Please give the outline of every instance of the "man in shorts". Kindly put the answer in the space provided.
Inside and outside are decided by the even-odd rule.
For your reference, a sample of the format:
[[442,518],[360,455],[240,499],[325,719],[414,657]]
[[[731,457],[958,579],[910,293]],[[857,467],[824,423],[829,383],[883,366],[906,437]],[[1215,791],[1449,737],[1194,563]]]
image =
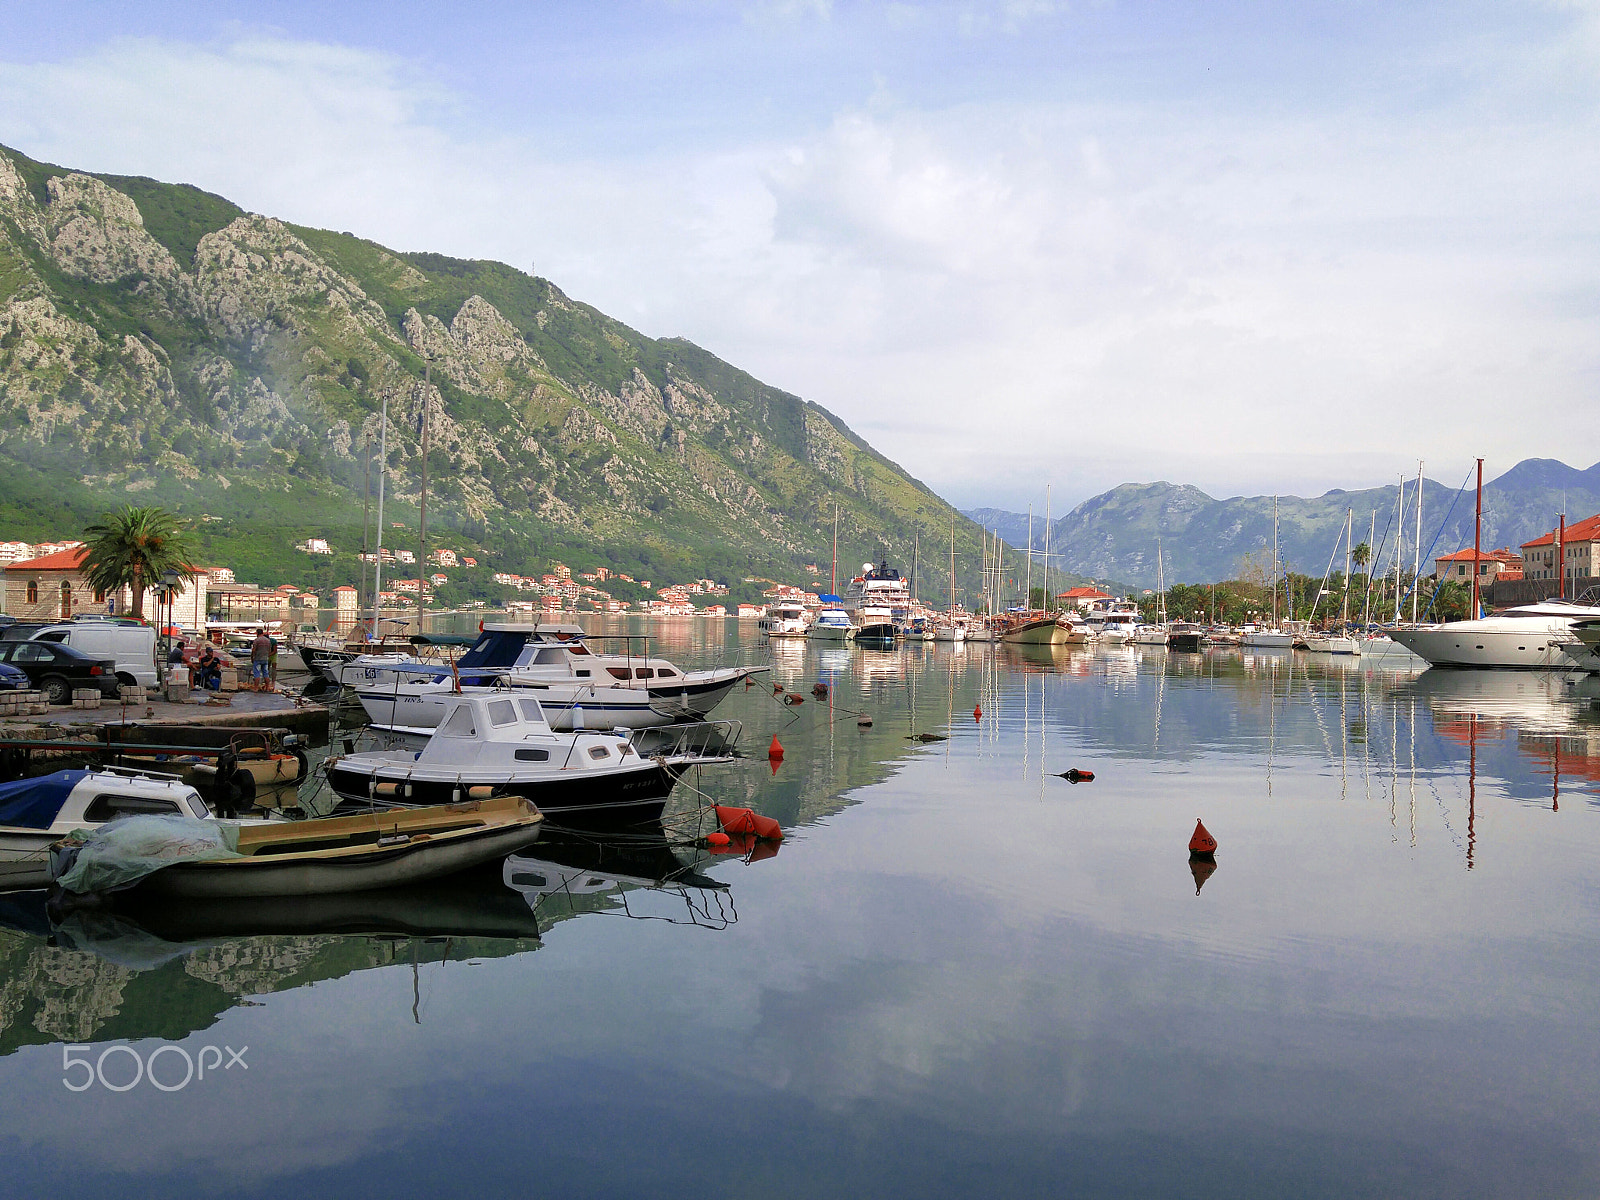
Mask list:
[[259,691],[269,690],[270,685],[270,665],[273,654],[274,646],[264,627],[260,627],[251,647],[252,690]]

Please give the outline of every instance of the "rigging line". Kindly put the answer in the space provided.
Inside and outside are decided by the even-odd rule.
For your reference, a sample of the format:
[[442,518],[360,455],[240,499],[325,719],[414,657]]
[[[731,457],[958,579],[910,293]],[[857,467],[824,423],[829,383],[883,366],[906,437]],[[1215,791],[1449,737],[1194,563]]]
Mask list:
[[[1453,499],[1451,505],[1428,547],[1427,557],[1433,557],[1433,551],[1442,535],[1451,515],[1472,479],[1473,472],[1470,468],[1461,488]],[[1430,598],[1424,612],[1431,611],[1446,580],[1442,578]],[[1407,598],[1417,590],[1420,578],[1413,578],[1412,586],[1406,593]]]

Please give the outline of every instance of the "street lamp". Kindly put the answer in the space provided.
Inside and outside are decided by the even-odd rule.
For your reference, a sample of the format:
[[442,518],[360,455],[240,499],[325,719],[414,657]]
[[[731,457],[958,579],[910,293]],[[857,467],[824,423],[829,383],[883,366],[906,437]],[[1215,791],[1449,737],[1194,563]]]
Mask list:
[[176,590],[181,579],[175,569],[169,568],[162,573],[157,599],[158,613],[159,620],[161,600],[165,599],[167,607],[167,619],[162,627],[164,651],[162,660],[170,659],[171,649],[171,628],[174,612]]

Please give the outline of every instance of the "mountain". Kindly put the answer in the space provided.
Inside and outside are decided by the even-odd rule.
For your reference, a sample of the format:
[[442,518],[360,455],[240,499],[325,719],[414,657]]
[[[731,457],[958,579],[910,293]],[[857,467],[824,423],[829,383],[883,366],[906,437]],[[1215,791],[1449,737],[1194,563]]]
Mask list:
[[[1215,499],[1193,486],[1161,482],[1123,485],[1085,501],[1051,526],[1052,567],[1100,579],[1120,578],[1148,588],[1157,582],[1156,547],[1160,539],[1167,582],[1204,583],[1242,576],[1258,566],[1271,564],[1274,497],[1262,496]],[[1564,505],[1570,521],[1600,512],[1600,464],[1581,471],[1551,459],[1524,460],[1484,486],[1483,548],[1519,545],[1552,529]],[[1387,565],[1396,542],[1397,485],[1357,491],[1334,490],[1316,498],[1277,497],[1279,559],[1298,573],[1321,576],[1342,533],[1347,511],[1352,511],[1357,544],[1372,536],[1380,569]],[[1473,545],[1474,478],[1453,486],[1424,479],[1422,549],[1425,570],[1432,569],[1429,557]],[[1026,529],[1026,515],[985,508],[966,512],[988,528]],[[1405,504],[1405,564],[1411,561],[1416,522],[1414,482],[1407,482]],[[1042,523],[1036,520],[1033,545],[1043,549]],[[1335,567],[1343,569],[1342,548]]]
[[[650,339],[540,280],[503,264],[393,251],[366,239],[259,216],[191,186],[56,168],[0,146],[0,526],[13,539],[68,535],[116,503],[159,503],[198,523],[203,552],[265,582],[352,583],[384,408],[388,411],[385,545],[414,543],[420,495],[422,414],[429,414],[428,517],[435,543],[483,550],[494,570],[534,570],[558,556],[576,568],[603,564],[666,582],[767,575],[791,580],[815,563],[826,579],[836,504],[843,563],[882,556],[909,566],[918,540],[944,563],[954,521],[962,577],[977,580],[978,530],[823,408],[766,384],[682,338]],[[328,538],[340,554],[317,563],[289,548],[308,535]]]

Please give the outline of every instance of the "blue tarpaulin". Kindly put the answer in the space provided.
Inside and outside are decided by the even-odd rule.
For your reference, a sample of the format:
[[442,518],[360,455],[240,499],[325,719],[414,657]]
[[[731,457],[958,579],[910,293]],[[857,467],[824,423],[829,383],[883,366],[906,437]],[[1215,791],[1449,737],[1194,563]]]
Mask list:
[[49,775],[0,785],[0,825],[45,830],[52,824],[71,791],[90,773],[84,770],[62,770]]

